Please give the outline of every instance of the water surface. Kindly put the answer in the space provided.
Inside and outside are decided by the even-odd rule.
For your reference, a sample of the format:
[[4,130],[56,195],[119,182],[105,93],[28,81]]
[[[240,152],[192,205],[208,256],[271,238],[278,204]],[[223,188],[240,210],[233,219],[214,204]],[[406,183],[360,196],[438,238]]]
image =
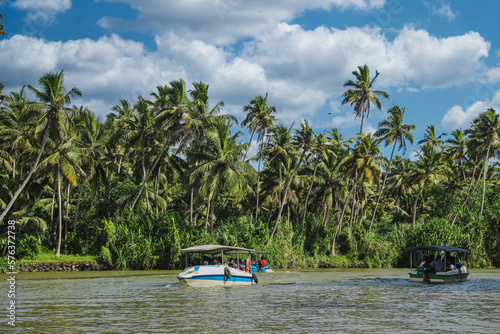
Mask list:
[[[471,270],[469,282],[444,285],[431,285],[409,281],[407,269],[316,269],[312,270],[277,270],[273,273],[258,273],[259,284],[240,287],[180,288],[176,278],[179,271],[28,273],[16,275],[16,328],[8,327],[5,310],[0,332],[45,333],[321,333],[500,333],[500,269],[488,270]],[[8,304],[6,275],[0,275],[0,306]]]

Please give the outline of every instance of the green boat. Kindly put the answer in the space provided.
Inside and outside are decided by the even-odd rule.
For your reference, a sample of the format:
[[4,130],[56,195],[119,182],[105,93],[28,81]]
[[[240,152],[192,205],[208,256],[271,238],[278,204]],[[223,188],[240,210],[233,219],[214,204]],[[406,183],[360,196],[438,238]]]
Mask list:
[[[441,283],[462,282],[468,280],[469,272],[466,266],[460,263],[457,258],[450,256],[454,253],[458,255],[468,253],[468,250],[456,247],[442,246],[417,246],[406,248],[410,253],[410,281],[414,282],[437,283]],[[422,262],[415,268],[413,268],[413,251],[419,251],[421,260],[424,253],[429,253],[431,254],[426,260]],[[437,259],[434,259],[434,254],[438,253]]]

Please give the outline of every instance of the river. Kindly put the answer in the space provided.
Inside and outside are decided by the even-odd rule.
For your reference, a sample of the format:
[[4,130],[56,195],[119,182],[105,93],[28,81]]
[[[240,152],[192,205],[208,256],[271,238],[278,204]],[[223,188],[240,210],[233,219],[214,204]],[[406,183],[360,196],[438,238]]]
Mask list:
[[16,275],[15,289],[16,327],[8,325],[8,275],[0,275],[0,305],[4,313],[0,328],[1,333],[387,333],[500,333],[500,269],[472,269],[469,282],[442,285],[431,285],[409,281],[407,269],[312,269],[308,270],[277,270],[273,273],[258,273],[259,283],[251,286],[206,288],[180,288],[176,278],[179,271],[76,272],[48,273],[20,273]]

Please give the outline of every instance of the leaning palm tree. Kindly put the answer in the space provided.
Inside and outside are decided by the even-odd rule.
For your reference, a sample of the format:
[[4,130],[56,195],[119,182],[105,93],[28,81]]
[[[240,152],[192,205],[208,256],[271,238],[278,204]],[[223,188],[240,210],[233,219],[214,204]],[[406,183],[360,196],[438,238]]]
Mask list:
[[313,146],[310,151],[310,154],[313,158],[314,165],[314,169],[311,181],[309,186],[304,205],[304,210],[302,222],[302,235],[304,232],[304,228],[307,212],[309,200],[311,193],[316,177],[318,167],[323,161],[327,161],[330,155],[335,155],[330,149],[329,145],[327,145],[328,138],[323,134],[317,134],[314,142]]
[[291,130],[293,125],[289,128],[288,128],[281,124],[271,129],[270,135],[268,135],[268,141],[265,142],[260,152],[267,160],[268,167],[275,166],[278,172],[278,181],[279,189],[277,195],[277,202],[281,204],[283,176],[282,170],[286,160],[291,153],[292,149],[292,134]]
[[344,87],[352,87],[343,93],[344,101],[343,99],[342,104],[350,103],[354,108],[355,118],[360,117],[361,121],[360,134],[363,130],[363,125],[365,117],[367,118],[369,115],[371,103],[374,103],[378,109],[382,109],[382,104],[377,96],[383,97],[389,99],[389,95],[387,92],[376,90],[372,90],[376,80],[380,73],[377,70],[374,77],[370,79],[370,71],[367,65],[362,66],[358,66],[358,71],[353,71],[352,74],[356,77],[356,81],[349,80],[344,83]]
[[388,168],[385,174],[383,182],[375,205],[370,224],[370,231],[372,226],[382,194],[383,193],[387,178],[391,170],[393,156],[397,145],[399,144],[398,151],[403,149],[403,155],[406,150],[406,142],[408,141],[413,145],[413,135],[409,132],[416,129],[415,125],[410,125],[404,124],[403,119],[405,111],[405,108],[401,109],[399,106],[395,106],[388,110],[389,115],[388,119],[379,123],[379,129],[375,134],[375,136],[384,138],[386,147],[393,143],[394,143],[391,153]]
[[476,151],[481,155],[484,156],[484,163],[482,175],[483,175],[483,184],[481,208],[480,213],[480,217],[482,217],[484,206],[487,171],[490,156],[497,155],[499,151],[500,139],[500,118],[495,109],[491,108],[479,115],[471,124],[472,128],[465,131],[466,134],[470,135],[468,139],[470,144],[471,150]]
[[279,223],[281,219],[282,214],[286,201],[290,186],[293,181],[295,174],[301,165],[307,153],[309,153],[314,144],[314,140],[315,132],[310,126],[308,121],[304,120],[301,124],[301,130],[296,130],[296,134],[292,143],[292,148],[301,152],[300,157],[295,167],[292,171],[286,185],[283,197],[282,197],[276,221],[268,242],[269,243],[272,239]]
[[32,107],[27,97],[23,86],[19,93],[13,92],[5,99],[5,106],[0,114],[0,136],[2,140],[0,147],[4,152],[8,153],[12,161],[12,178],[16,178],[17,163],[22,161],[22,153],[32,149],[35,141],[35,133],[36,121],[40,114],[40,110]]
[[[243,126],[248,126],[251,131],[251,135],[249,145],[243,158],[245,162],[255,131],[258,133],[258,140],[260,143],[259,153],[262,149],[264,140],[268,131],[273,128],[276,117],[271,114],[277,112],[275,106],[268,107],[267,102],[268,94],[266,93],[265,97],[260,96],[256,97],[250,101],[250,104],[244,107],[244,111],[249,112],[241,124]],[[258,166],[258,176],[256,194],[256,210],[255,219],[258,220],[259,202],[260,170],[261,168],[262,155],[258,154],[259,159]]]
[[46,109],[37,122],[39,128],[43,129],[43,133],[38,154],[28,174],[0,216],[0,222],[5,217],[20,194],[28,183],[36,168],[44,151],[45,145],[50,134],[55,137],[59,136],[60,124],[64,123],[62,119],[67,118],[66,109],[66,105],[71,105],[71,101],[75,98],[82,96],[81,91],[75,87],[67,91],[64,85],[64,73],[61,71],[57,73],[48,73],[41,77],[38,81],[41,87],[41,91],[31,85],[27,87],[32,91],[39,102],[35,104],[35,106]]

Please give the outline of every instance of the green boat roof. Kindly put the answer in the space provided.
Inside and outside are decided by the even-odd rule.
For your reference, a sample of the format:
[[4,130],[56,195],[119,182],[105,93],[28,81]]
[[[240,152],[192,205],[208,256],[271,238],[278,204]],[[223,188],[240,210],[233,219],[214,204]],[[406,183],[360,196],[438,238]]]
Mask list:
[[448,246],[437,246],[428,245],[424,246],[419,246],[409,247],[408,246],[407,251],[421,250],[440,251],[449,252],[468,253],[470,251],[461,248]]

